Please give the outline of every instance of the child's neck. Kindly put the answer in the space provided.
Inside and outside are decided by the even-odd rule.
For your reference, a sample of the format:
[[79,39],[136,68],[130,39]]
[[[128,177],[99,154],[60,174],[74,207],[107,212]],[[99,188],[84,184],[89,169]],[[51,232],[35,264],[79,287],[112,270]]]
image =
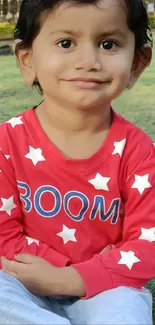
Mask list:
[[70,109],[61,108],[61,106],[57,107],[54,105],[49,105],[48,101],[44,100],[41,104],[36,110],[36,115],[44,131],[53,143],[67,158],[78,159],[87,158],[92,155],[100,148],[104,141],[107,136],[109,129],[111,125],[111,113],[110,104],[105,107],[94,108],[90,110]]
[[53,101],[51,104],[48,100],[44,99],[44,100],[38,109],[40,110],[40,114],[45,115],[48,120],[51,126],[62,131],[66,133],[74,133],[76,134],[80,132],[88,132],[92,133],[96,132],[109,128],[109,121],[111,124],[111,111],[110,104],[103,106],[93,108],[89,109],[81,109],[69,107],[67,105],[67,108],[58,104]]

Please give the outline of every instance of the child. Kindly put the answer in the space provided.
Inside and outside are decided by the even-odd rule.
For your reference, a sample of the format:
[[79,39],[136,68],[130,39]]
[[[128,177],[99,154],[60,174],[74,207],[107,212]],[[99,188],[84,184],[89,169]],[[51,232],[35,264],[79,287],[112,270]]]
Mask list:
[[[151,60],[151,52],[148,19],[142,0],[111,0],[91,1],[23,0],[16,31],[19,40],[16,45],[16,55],[25,83],[31,86],[36,85],[44,95],[41,104],[0,125],[0,180],[1,184],[0,191],[1,202],[0,209],[0,243],[2,267],[0,274],[0,324],[152,324],[151,295],[143,286],[155,275],[155,149],[151,140],[144,132],[114,112],[110,103],[127,88],[132,87]],[[110,244],[116,247],[104,250]]]

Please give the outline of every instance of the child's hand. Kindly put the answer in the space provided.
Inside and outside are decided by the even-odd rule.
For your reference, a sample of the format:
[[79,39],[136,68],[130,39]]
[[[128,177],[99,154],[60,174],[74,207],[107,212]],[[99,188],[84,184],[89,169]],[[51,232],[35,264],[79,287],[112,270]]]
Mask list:
[[21,282],[29,291],[36,295],[42,296],[55,295],[60,294],[58,293],[59,287],[59,279],[61,276],[60,272],[61,268],[54,267],[49,263],[43,259],[32,255],[26,254],[20,254],[14,257],[18,261],[10,261],[3,257],[1,259],[3,271],[11,275]]

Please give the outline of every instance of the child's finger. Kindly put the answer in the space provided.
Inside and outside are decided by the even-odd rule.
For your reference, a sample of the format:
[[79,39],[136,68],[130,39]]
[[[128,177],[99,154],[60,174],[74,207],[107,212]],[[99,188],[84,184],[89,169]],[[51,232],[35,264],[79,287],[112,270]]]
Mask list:
[[23,262],[22,263],[28,264],[32,263],[31,259],[31,255],[27,254],[18,254],[13,257],[19,262]]
[[112,249],[116,247],[113,245],[109,245],[105,247],[100,253],[100,254],[104,254],[111,250]]
[[1,257],[1,261],[3,270],[7,272],[12,272],[16,274],[18,273],[18,269],[19,267],[17,262],[11,261],[5,258],[6,257]]
[[16,278],[17,278],[17,273],[6,270],[3,269],[4,273],[6,273]]
[[41,259],[33,255],[29,254],[18,254],[13,257],[19,262],[21,262],[25,264],[32,264],[37,262],[39,262],[37,261]]

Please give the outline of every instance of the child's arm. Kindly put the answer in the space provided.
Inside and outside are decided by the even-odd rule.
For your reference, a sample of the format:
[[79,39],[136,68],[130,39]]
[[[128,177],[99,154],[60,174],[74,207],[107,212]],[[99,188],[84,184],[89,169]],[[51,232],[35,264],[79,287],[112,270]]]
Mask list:
[[59,267],[65,266],[70,263],[69,258],[66,257],[57,252],[53,249],[49,247],[44,243],[39,242],[35,241],[31,243],[30,239],[26,237],[23,231],[23,224],[21,206],[19,200],[19,195],[16,183],[15,173],[12,166],[0,150],[0,256],[4,256],[11,260],[14,259],[14,255],[18,253],[26,253],[38,256],[43,258],[52,264]]
[[[130,174],[127,175],[127,179],[123,185],[122,192],[123,200],[125,204],[125,214],[123,228],[123,239],[121,245],[102,255],[95,255],[91,260],[74,265],[76,272],[72,271],[72,266],[67,269],[64,269],[65,275],[67,271],[66,278],[72,276],[71,286],[66,284],[65,290],[67,295],[79,293],[79,290],[76,285],[77,282],[79,287],[79,274],[80,274],[85,283],[86,291],[86,299],[101,292],[110,289],[120,286],[126,286],[140,288],[146,284],[150,279],[155,277],[155,148],[152,144],[143,157],[140,160],[140,152],[135,148],[137,152],[137,159],[133,161],[134,165],[134,170],[131,170],[131,166],[127,167]],[[83,289],[81,285],[81,296],[83,293]],[[138,147],[144,146],[143,142]]]

